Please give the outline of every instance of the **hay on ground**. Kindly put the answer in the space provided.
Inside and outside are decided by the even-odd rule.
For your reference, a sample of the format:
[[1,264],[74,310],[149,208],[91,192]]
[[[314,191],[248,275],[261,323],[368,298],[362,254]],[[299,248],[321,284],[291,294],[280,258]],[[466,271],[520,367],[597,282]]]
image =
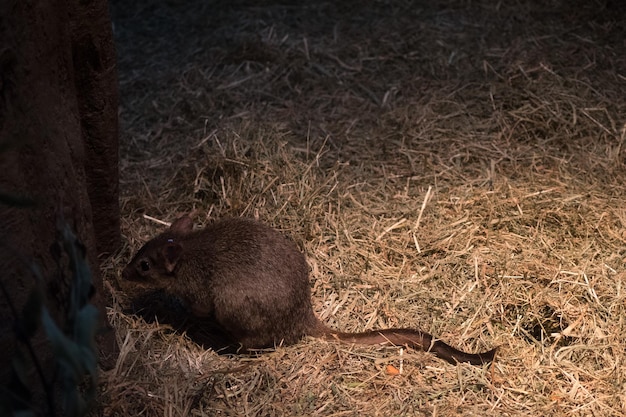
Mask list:
[[[204,350],[160,323],[148,324],[115,306],[109,311],[122,350],[116,368],[104,375],[103,400],[105,415],[213,416],[358,415],[464,416],[575,415],[612,416],[626,414],[625,230],[626,57],[624,53],[624,15],[613,2],[436,2],[315,2],[294,6],[286,2],[142,2],[111,4],[119,54],[123,145],[121,155],[123,232],[128,245],[104,270],[116,289],[118,274],[133,251],[165,227],[149,218],[168,221],[196,209],[198,226],[223,216],[256,216],[290,236],[308,256],[315,311],[329,325],[349,332],[396,326],[421,328],[464,350],[475,352],[501,346],[493,367],[452,366],[425,353],[397,348],[355,347],[311,339],[255,357],[223,356]],[[388,375],[387,364],[401,370],[400,375]]]

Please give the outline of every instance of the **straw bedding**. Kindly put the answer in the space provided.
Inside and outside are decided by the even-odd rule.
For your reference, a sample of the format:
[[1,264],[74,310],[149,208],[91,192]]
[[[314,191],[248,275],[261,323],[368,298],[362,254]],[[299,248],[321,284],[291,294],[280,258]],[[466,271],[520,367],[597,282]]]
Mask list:
[[[116,368],[103,376],[102,401],[105,415],[192,416],[240,415],[401,416],[614,416],[626,413],[625,289],[626,237],[625,175],[626,99],[625,9],[609,2],[372,1],[362,2],[210,1],[111,2],[119,59],[122,134],[121,165],[124,250],[106,263],[105,273],[119,302],[109,311],[122,349]],[[139,245],[166,228],[154,219],[166,222],[197,209],[197,227],[224,216],[251,216],[268,223],[292,238],[308,256],[315,311],[326,324],[349,332],[388,327],[417,327],[471,353],[501,346],[492,367],[452,366],[426,353],[402,349],[351,346],[310,339],[254,357],[221,355],[201,348],[163,323],[148,323],[122,311],[127,296],[119,288],[119,272]]]

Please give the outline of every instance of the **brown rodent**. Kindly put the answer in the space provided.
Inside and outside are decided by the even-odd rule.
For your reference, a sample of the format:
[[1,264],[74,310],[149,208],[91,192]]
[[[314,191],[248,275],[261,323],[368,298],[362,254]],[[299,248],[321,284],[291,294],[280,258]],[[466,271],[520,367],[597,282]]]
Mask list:
[[182,301],[195,318],[208,318],[227,333],[231,340],[240,344],[243,349],[257,349],[295,343],[305,336],[321,337],[349,343],[370,345],[379,344],[403,345],[431,352],[450,363],[465,362],[476,365],[493,361],[496,349],[477,354],[465,353],[454,348],[424,332],[413,329],[393,329],[377,330],[360,333],[343,333],[328,328],[314,314],[311,302],[307,263],[304,256],[293,242],[274,229],[252,219],[235,218],[218,221],[204,229],[193,231],[193,220],[188,216],[183,216],[174,222],[168,230],[145,244],[123,271],[124,279],[139,283],[144,287],[161,290]]

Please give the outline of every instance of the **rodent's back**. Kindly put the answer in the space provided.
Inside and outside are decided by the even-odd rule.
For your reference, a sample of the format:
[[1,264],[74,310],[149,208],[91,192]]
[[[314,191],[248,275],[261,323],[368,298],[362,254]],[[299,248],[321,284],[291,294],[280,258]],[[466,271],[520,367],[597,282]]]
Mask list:
[[250,219],[234,218],[219,221],[202,230],[192,232],[180,238],[183,249],[176,273],[176,284],[172,291],[189,300],[193,310],[199,315],[210,315],[237,340],[248,348],[259,348],[272,346],[281,342],[294,343],[307,334],[318,323],[312,311],[310,288],[308,278],[308,269],[305,258],[294,242],[268,226]]

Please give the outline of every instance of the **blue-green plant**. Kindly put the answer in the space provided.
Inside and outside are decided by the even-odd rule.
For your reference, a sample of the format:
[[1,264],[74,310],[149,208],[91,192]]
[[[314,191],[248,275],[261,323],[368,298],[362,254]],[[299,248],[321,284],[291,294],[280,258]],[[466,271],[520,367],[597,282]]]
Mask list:
[[[16,348],[11,365],[11,377],[1,394],[0,415],[10,415],[22,417],[37,416],[54,416],[60,410],[55,400],[58,392],[62,401],[61,412],[71,417],[86,415],[96,396],[97,382],[97,358],[95,342],[95,335],[99,322],[97,308],[89,302],[93,291],[92,277],[84,246],[64,221],[59,221],[57,226],[58,238],[56,244],[57,250],[51,251],[59,269],[59,279],[68,278],[69,285],[65,294],[68,298],[65,308],[62,312],[62,327],[53,319],[47,304],[44,279],[37,264],[22,259],[28,266],[36,282],[20,312],[16,309],[5,286],[0,281],[0,287],[12,312],[16,342]],[[48,338],[55,363],[55,372],[44,372],[41,355],[33,347],[32,338],[42,328]],[[34,369],[45,398],[45,404],[33,403],[34,387],[29,376]]]

